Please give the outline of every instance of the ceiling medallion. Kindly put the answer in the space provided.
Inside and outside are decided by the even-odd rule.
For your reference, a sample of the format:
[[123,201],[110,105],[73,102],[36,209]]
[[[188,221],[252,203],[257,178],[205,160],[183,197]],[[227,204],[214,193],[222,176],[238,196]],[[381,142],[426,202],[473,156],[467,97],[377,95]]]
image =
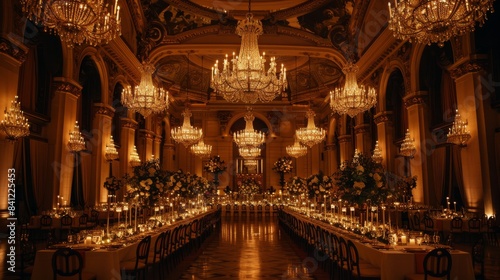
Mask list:
[[345,83],[343,88],[337,88],[330,92],[330,105],[332,110],[340,114],[348,114],[351,118],[362,112],[367,111],[377,103],[377,95],[374,88],[362,86],[358,86],[356,74],[358,70],[357,66],[351,63],[350,63],[343,68],[343,72],[345,73]]
[[449,0],[445,1],[441,0],[424,0],[420,1],[408,0],[395,1],[394,8],[389,1],[389,29],[393,31],[396,38],[403,40],[409,39],[410,42],[417,42],[428,45],[435,43],[442,47],[451,37],[474,31],[476,23],[482,25],[485,21],[487,12],[493,9],[493,4],[494,0]]
[[311,147],[319,143],[324,139],[326,135],[326,131],[321,128],[316,127],[314,121],[315,114],[310,108],[306,114],[307,120],[308,118],[307,127],[297,129],[296,134],[297,139],[303,144],[309,147]]
[[26,13],[28,18],[35,23],[43,25],[45,30],[60,36],[61,40],[66,43],[69,48],[84,43],[94,46],[103,43],[107,43],[116,37],[121,35],[120,12],[120,7],[117,0],[112,7],[103,0],[21,0],[23,12]]
[[141,69],[141,80],[139,84],[135,87],[133,92],[130,86],[123,89],[121,101],[125,107],[134,112],[138,112],[146,118],[153,113],[160,113],[168,108],[169,102],[168,104],[169,93],[160,87],[156,87],[153,83],[152,76],[155,70],[153,66],[149,62],[144,62]]
[[255,20],[250,10],[250,0],[249,2],[249,11],[245,19],[238,22],[236,29],[236,33],[241,36],[241,43],[239,55],[235,57],[234,52],[231,61],[226,54],[221,70],[217,60],[212,70],[211,87],[225,99],[230,102],[256,103],[257,101],[264,102],[269,102],[273,100],[287,88],[286,70],[282,64],[278,77],[276,69],[276,62],[274,57],[271,57],[268,70],[265,69],[265,52],[261,56],[259,52],[258,40],[258,36],[263,34],[263,28],[260,20]]

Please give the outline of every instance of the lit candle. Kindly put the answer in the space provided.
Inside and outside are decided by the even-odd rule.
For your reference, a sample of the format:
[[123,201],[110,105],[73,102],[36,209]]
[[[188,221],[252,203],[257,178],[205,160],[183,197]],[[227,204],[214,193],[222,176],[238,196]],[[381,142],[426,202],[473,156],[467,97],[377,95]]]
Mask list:
[[84,242],[84,245],[91,245],[92,243],[92,238],[91,236],[87,236]]
[[410,236],[409,243],[411,245],[415,245],[416,243],[416,239],[415,238],[411,238]]
[[353,214],[355,210],[355,209],[352,205],[350,208],[350,215],[351,223],[355,222],[353,220]]
[[401,237],[401,241],[402,245],[406,245],[407,243],[407,239],[406,235],[402,235]]
[[456,200],[454,203],[454,209],[455,213],[457,210],[456,205],[457,207]]

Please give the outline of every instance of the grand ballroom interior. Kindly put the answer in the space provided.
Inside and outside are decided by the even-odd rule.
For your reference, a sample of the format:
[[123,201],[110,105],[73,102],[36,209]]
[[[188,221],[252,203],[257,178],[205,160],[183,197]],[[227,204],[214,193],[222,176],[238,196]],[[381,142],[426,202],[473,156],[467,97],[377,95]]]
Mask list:
[[[109,231],[132,227],[129,238],[139,244],[137,222],[146,224],[147,217],[156,217],[149,250],[152,255],[161,225],[169,231],[184,221],[200,221],[200,232],[192,230],[187,242],[162,255],[160,265],[142,272],[155,279],[352,279],[364,273],[346,260],[345,268],[328,241],[337,232],[322,225],[330,224],[350,233],[383,227],[382,237],[404,227],[409,238],[425,234],[442,236],[435,244],[451,245],[468,253],[464,261],[454,254],[451,275],[475,275],[475,241],[484,239],[486,272],[475,279],[494,279],[500,276],[498,246],[496,217],[500,211],[500,106],[499,1],[490,0],[464,1],[423,1],[285,0],[281,1],[163,0],[7,0],[1,2],[0,71],[0,182],[0,212],[3,218],[17,217],[16,239],[29,235],[37,244],[32,279],[44,279],[39,267],[50,268],[54,250],[43,242],[85,238],[77,218],[89,214],[83,230],[102,229],[104,240],[116,242]],[[373,266],[371,277],[381,279],[419,279],[407,276],[417,270],[390,269],[359,242],[358,253]],[[125,272],[137,273],[140,268],[125,269],[124,259],[108,265],[117,267],[111,276],[94,271],[90,253],[101,259],[95,249],[86,253],[83,271],[97,273],[96,279],[125,279]],[[141,170],[157,172],[152,186],[161,184],[160,194],[149,192],[139,206]],[[208,188],[186,196],[174,186],[177,176],[203,182]],[[36,217],[50,216],[54,222],[70,213],[74,220],[69,229],[52,224],[45,230]],[[355,176],[374,166],[359,190],[346,173],[354,163]],[[306,188],[319,177],[319,190],[293,194],[291,186],[301,180]],[[209,260],[225,257],[218,247],[234,253],[235,267]],[[293,220],[322,230],[317,234],[301,230]],[[382,185],[363,196],[373,178]],[[472,219],[480,220],[479,234],[472,232]],[[460,218],[460,233],[453,233],[453,219]],[[85,25],[91,16],[102,17],[91,27]],[[394,244],[408,244],[399,231]],[[244,238],[271,243],[259,247]],[[16,246],[19,268],[24,250]],[[90,227],[92,211],[102,212]],[[423,220],[432,219],[435,225],[429,229]],[[442,23],[437,27],[425,26],[434,20]],[[319,251],[325,255],[324,261],[315,257]],[[215,160],[218,170],[208,168]],[[5,277],[22,274],[4,272]],[[12,233],[5,225],[1,232]],[[254,252],[245,256],[244,249]]]

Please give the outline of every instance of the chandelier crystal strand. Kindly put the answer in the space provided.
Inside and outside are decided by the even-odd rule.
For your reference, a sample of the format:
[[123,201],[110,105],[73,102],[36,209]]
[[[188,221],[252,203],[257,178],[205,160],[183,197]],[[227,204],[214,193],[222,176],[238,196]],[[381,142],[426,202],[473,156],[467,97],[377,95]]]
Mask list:
[[106,43],[121,35],[120,12],[120,8],[117,0],[112,7],[103,0],[21,0],[22,7],[23,11],[30,20],[37,24],[43,25],[44,30],[60,36],[61,40],[66,43],[69,48],[84,43],[94,46],[102,43]]
[[447,142],[455,144],[461,146],[466,146],[471,137],[470,131],[467,128],[468,124],[467,120],[462,120],[461,116],[458,111],[458,109],[457,108],[455,118],[453,124],[451,128],[449,128],[449,132],[447,135]]
[[186,148],[198,142],[202,137],[202,130],[191,125],[190,119],[192,115],[191,111],[187,107],[182,114],[184,118],[182,126],[171,129],[171,134],[174,141],[178,143],[182,143]]
[[123,89],[121,101],[123,105],[133,112],[138,112],[146,118],[153,113],[160,113],[167,109],[169,105],[168,101],[169,93],[160,87],[156,87],[153,83],[152,76],[155,70],[153,66],[149,62],[144,62],[141,69],[141,80],[139,85],[136,85],[133,92],[130,86]]
[[14,141],[20,138],[28,136],[30,133],[29,128],[30,126],[27,119],[24,115],[23,111],[21,109],[21,105],[18,101],[18,96],[15,96],[15,100],[11,101],[11,105],[9,109],[5,108],[4,115],[4,119],[0,123],[0,127],[5,133],[8,140]]
[[196,144],[190,147],[192,153],[201,158],[206,158],[210,157],[212,149],[212,145],[205,144],[203,138],[203,136]]
[[401,145],[400,150],[400,154],[405,157],[409,157],[412,158],[416,152],[416,149],[414,145],[414,139],[410,138],[409,128],[408,130],[407,128],[405,135],[405,137],[402,144]]
[[389,1],[389,29],[393,31],[395,37],[402,40],[408,39],[411,42],[417,42],[428,45],[435,43],[442,47],[446,41],[455,36],[474,31],[477,22],[481,25],[485,22],[488,10],[493,12],[493,4],[494,0],[428,0],[422,1],[404,0],[394,1],[394,8]]
[[349,62],[343,69],[345,76],[345,83],[343,88],[337,88],[330,92],[330,105],[332,110],[340,114],[348,114],[351,118],[362,112],[369,110],[372,107],[376,105],[377,99],[377,95],[374,88],[362,86],[358,86],[356,74],[358,70],[357,66]]
[[265,134],[262,132],[254,130],[253,125],[253,121],[255,118],[251,111],[250,107],[247,113],[244,118],[246,122],[246,126],[244,130],[236,131],[238,132],[233,133],[233,139],[236,144],[240,147],[257,147],[265,142]]
[[239,55],[235,57],[235,53],[230,61],[227,55],[220,70],[218,59],[212,69],[211,86],[216,92],[221,94],[226,101],[233,102],[256,103],[257,101],[264,102],[269,102],[273,100],[287,88],[286,70],[282,64],[278,77],[276,69],[277,64],[274,57],[270,57],[269,69],[265,70],[265,52],[261,56],[259,52],[258,40],[258,36],[263,34],[263,28],[260,20],[255,20],[249,10],[245,19],[238,22],[236,32],[241,38],[241,45]]
[[307,154],[307,147],[300,144],[300,143],[297,138],[298,137],[295,137],[295,141],[293,145],[290,145],[286,147],[286,150],[287,154],[291,156],[291,157],[298,158]]
[[382,163],[383,159],[382,152],[379,146],[378,139],[375,144],[375,146],[373,152],[372,159],[377,163]]
[[132,167],[135,167],[140,165],[141,163],[141,161],[138,153],[137,150],[136,146],[134,144],[133,150],[130,155],[130,158],[129,162]]
[[326,131],[321,128],[316,127],[314,121],[315,114],[310,108],[305,116],[308,118],[307,127],[303,128],[299,128],[296,132],[296,136],[299,141],[303,144],[311,148],[313,146],[321,142],[325,137]]
[[261,154],[261,148],[259,147],[250,147],[246,146],[248,147],[241,147],[239,148],[239,152],[240,156],[246,159],[253,159],[260,156]]
[[105,157],[107,161],[111,161],[115,160],[119,158],[119,155],[114,142],[113,136],[110,136],[110,140],[108,144],[106,144],[105,155]]
[[79,128],[78,121],[76,121],[75,124],[73,131],[70,131],[70,138],[68,142],[68,146],[69,150],[73,152],[77,152],[81,151],[85,149],[85,141],[81,133]]

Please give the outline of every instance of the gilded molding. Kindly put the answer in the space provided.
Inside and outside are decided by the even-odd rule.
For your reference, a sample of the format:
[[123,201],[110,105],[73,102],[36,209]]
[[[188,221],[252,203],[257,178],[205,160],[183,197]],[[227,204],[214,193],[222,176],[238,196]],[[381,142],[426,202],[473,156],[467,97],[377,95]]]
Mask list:
[[324,146],[324,150],[329,151],[334,151],[337,147],[337,146],[335,142],[331,142],[333,143],[329,143]]
[[408,108],[414,105],[420,105],[425,104],[426,99],[426,95],[424,94],[414,93],[406,95],[403,99],[404,101],[405,108]]
[[2,37],[0,37],[0,52],[4,53],[22,63],[26,60],[27,56],[27,52],[21,48],[17,46],[10,41]]
[[82,86],[76,83],[77,82],[72,82],[68,81],[63,78],[54,78],[53,83],[53,87],[54,91],[57,91],[71,94],[78,98],[81,94]]
[[140,131],[139,129],[139,134],[143,137],[147,139],[152,140],[154,139],[156,135],[155,136],[154,132],[148,130],[142,129]]
[[281,20],[286,20],[292,18],[297,17],[304,14],[304,11],[311,11],[319,9],[324,6],[331,2],[330,0],[311,0],[287,9],[274,12],[270,14],[274,22]]
[[134,120],[130,118],[121,118],[120,121],[121,121],[121,125],[123,128],[127,128],[135,130],[138,128],[138,123]]
[[96,109],[96,115],[103,115],[112,118],[114,115],[115,110],[112,107],[102,103],[97,103],[93,105]]
[[387,123],[392,124],[393,120],[392,121],[393,116],[393,112],[391,111],[384,111],[386,112],[381,112],[376,114],[374,117],[374,123],[376,124],[383,123]]
[[232,113],[228,111],[218,111],[217,113],[217,117],[219,121],[219,126],[220,124],[221,131],[225,131],[226,128],[230,119],[232,118]]
[[450,74],[453,79],[456,79],[466,74],[471,73],[482,71],[484,67],[477,62],[476,61],[472,62],[469,61],[462,64],[458,66],[450,71]]
[[348,143],[352,142],[352,136],[350,135],[342,135],[338,137],[338,142],[341,143]]
[[370,125],[368,124],[361,124],[354,127],[354,133],[357,134],[361,134],[370,133]]

